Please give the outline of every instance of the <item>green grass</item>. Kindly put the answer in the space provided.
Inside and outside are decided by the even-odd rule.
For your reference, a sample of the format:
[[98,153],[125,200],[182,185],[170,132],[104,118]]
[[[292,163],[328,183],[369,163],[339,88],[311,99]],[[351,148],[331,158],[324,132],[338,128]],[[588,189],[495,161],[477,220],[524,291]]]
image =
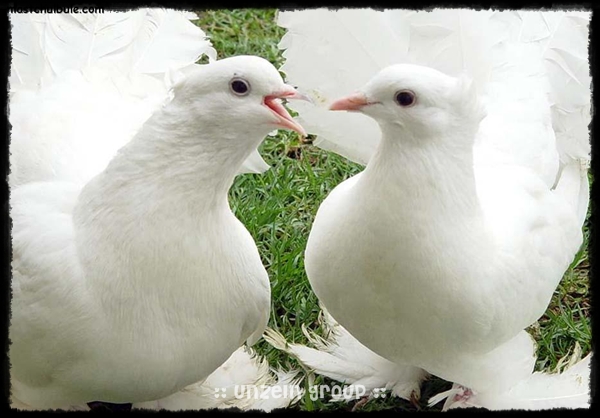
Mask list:
[[[299,326],[304,324],[317,331],[318,301],[311,289],[304,271],[303,253],[314,216],[321,202],[336,185],[361,171],[362,167],[335,154],[324,151],[300,140],[296,134],[280,131],[277,136],[267,138],[260,147],[260,153],[271,166],[269,171],[261,175],[246,175],[238,176],[230,192],[230,202],[235,214],[246,226],[256,241],[263,262],[269,274],[272,288],[272,307],[269,325],[278,330],[290,341],[301,343],[307,342]],[[556,291],[546,315],[530,330],[539,343],[538,370],[553,369],[560,358],[569,353],[578,341],[585,355],[591,348],[591,337],[587,243],[588,234],[586,225],[586,241],[581,252]],[[275,10],[271,9],[197,10],[200,20],[196,23],[210,36],[219,58],[245,54],[258,55],[270,61],[279,69],[284,60],[277,45],[285,31],[275,24]],[[272,366],[297,367],[298,363],[262,340],[257,345],[257,351],[266,357]],[[382,410],[415,410],[411,403],[395,398],[373,399],[361,407],[361,411]],[[306,396],[293,408],[303,410],[331,411],[352,409],[353,404],[328,403],[327,399],[314,401]],[[447,382],[433,378],[423,384],[421,407],[426,408],[425,401],[432,395],[450,387]],[[316,383],[328,380],[318,376]]]

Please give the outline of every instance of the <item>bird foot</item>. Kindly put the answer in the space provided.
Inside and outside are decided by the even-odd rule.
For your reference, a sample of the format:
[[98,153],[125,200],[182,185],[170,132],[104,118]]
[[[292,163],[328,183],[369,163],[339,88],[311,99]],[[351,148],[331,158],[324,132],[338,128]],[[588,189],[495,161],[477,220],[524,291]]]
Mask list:
[[366,396],[362,398],[352,407],[351,411],[354,412],[359,409],[361,408],[368,402],[369,398],[370,397]]
[[469,400],[474,394],[472,390],[459,385],[457,385],[452,396],[448,397],[444,405],[443,410],[444,411],[455,408],[464,408],[470,406]]
[[457,388],[457,392],[453,397],[452,401],[455,402],[466,402],[472,395],[473,397],[473,391],[472,393],[471,389],[460,386]]
[[410,395],[410,403],[418,410],[422,409],[421,408],[419,403],[420,399],[420,394],[416,392],[418,391],[413,390]]

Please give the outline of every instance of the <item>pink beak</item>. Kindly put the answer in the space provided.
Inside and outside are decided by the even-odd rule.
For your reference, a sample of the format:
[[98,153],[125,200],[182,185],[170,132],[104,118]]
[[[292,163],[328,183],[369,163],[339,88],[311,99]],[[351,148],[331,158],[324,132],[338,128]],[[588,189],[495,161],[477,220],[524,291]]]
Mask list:
[[367,100],[366,96],[362,93],[354,93],[354,94],[347,96],[337,100],[330,105],[329,109],[335,111],[339,110],[354,111],[359,111],[363,107],[370,104]]
[[279,127],[292,130],[306,138],[307,134],[303,127],[296,121],[292,117],[278,99],[297,99],[311,101],[308,97],[296,91],[296,89],[290,86],[286,86],[284,90],[271,95],[265,96],[264,101],[264,105],[270,109],[278,118],[278,120],[275,124]]

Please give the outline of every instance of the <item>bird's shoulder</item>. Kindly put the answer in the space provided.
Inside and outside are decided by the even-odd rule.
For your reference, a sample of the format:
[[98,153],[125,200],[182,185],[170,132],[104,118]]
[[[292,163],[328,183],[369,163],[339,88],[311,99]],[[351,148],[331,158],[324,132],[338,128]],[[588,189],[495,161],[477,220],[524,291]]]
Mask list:
[[522,250],[536,257],[544,257],[551,256],[557,259],[563,259],[565,254],[572,255],[572,241],[580,231],[575,212],[555,195],[542,178],[532,169],[516,165],[500,165],[476,166],[476,175],[477,193],[486,223],[497,244],[512,254],[522,254]]
[[336,210],[342,203],[346,199],[352,196],[352,192],[354,188],[362,176],[362,172],[358,174],[347,179],[343,181],[339,184],[333,189],[322,203],[318,211],[317,216],[318,216],[323,212],[327,212],[331,210]]

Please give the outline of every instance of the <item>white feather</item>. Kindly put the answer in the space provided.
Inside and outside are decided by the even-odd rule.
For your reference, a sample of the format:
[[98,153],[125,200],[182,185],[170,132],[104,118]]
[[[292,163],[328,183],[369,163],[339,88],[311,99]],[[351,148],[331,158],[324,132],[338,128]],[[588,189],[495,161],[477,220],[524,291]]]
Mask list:
[[454,395],[463,393],[463,388],[456,384],[448,391],[439,394],[429,399],[429,405],[435,404],[446,398],[443,410],[457,408],[472,407],[485,408],[491,410],[535,410],[559,408],[589,408],[590,402],[590,364],[592,353],[588,354],[585,358],[581,359],[581,348],[577,343],[575,351],[570,357],[566,356],[560,361],[564,363],[568,361],[568,365],[561,371],[552,372],[535,372],[505,393],[499,394],[475,394],[465,399]]
[[387,389],[394,395],[407,400],[420,397],[420,384],[427,376],[426,371],[414,367],[395,364],[379,356],[364,346],[335,321],[327,311],[323,309],[320,316],[319,322],[325,330],[325,337],[321,337],[307,329],[303,324],[303,332],[314,348],[298,344],[288,343],[282,335],[271,328],[267,328],[264,337],[273,346],[290,354],[311,371],[348,385],[343,395],[333,396],[332,399],[349,401],[361,395],[373,396],[375,389]]
[[37,87],[43,80],[47,80],[52,75],[51,70],[44,55],[40,39],[44,24],[42,15],[30,13],[28,14],[17,14],[11,13],[10,18],[12,29],[12,54],[11,71],[9,79],[11,89],[24,86]]
[[[250,349],[242,347],[235,352],[224,364],[203,381],[193,384],[174,394],[162,399],[133,405],[133,409],[166,410],[193,410],[238,408],[242,410],[260,410],[269,412],[274,409],[285,408],[295,403],[301,398],[303,391],[299,385],[301,378],[296,378],[297,372],[270,371],[267,361],[259,356]],[[282,388],[278,393],[273,387]]]
[[[14,27],[26,33],[33,34],[39,32],[39,42],[43,49],[44,57],[54,74],[60,74],[67,70],[80,69],[96,66],[100,66],[105,69],[112,67],[123,74],[137,73],[154,74],[163,74],[169,67],[181,68],[194,63],[201,55],[206,54],[212,59],[216,59],[216,52],[201,30],[190,22],[187,15],[178,11],[157,9],[141,9],[125,12],[106,11],[100,14],[48,14],[44,15],[12,14]],[[39,29],[34,32],[25,24],[26,20],[31,20],[31,24],[35,23]]]
[[510,42],[531,43],[534,52],[544,59],[545,71],[549,74],[553,107],[552,117],[562,160],[566,157],[589,159],[589,141],[585,141],[587,128],[590,121],[590,76],[587,61],[587,27],[590,12],[499,12],[450,9],[436,9],[430,13],[404,10],[341,9],[337,10],[315,9],[309,10],[279,12],[278,24],[288,30],[279,45],[286,60],[282,68],[291,83],[306,91],[318,106],[314,107],[304,103],[295,103],[291,105],[308,131],[318,135],[316,145],[343,155],[362,164],[366,164],[376,148],[380,134],[376,123],[363,115],[326,111],[327,107],[333,99],[346,95],[364,85],[378,70],[395,63],[409,63],[429,66],[454,77],[464,72],[475,80],[480,91],[511,58]]

